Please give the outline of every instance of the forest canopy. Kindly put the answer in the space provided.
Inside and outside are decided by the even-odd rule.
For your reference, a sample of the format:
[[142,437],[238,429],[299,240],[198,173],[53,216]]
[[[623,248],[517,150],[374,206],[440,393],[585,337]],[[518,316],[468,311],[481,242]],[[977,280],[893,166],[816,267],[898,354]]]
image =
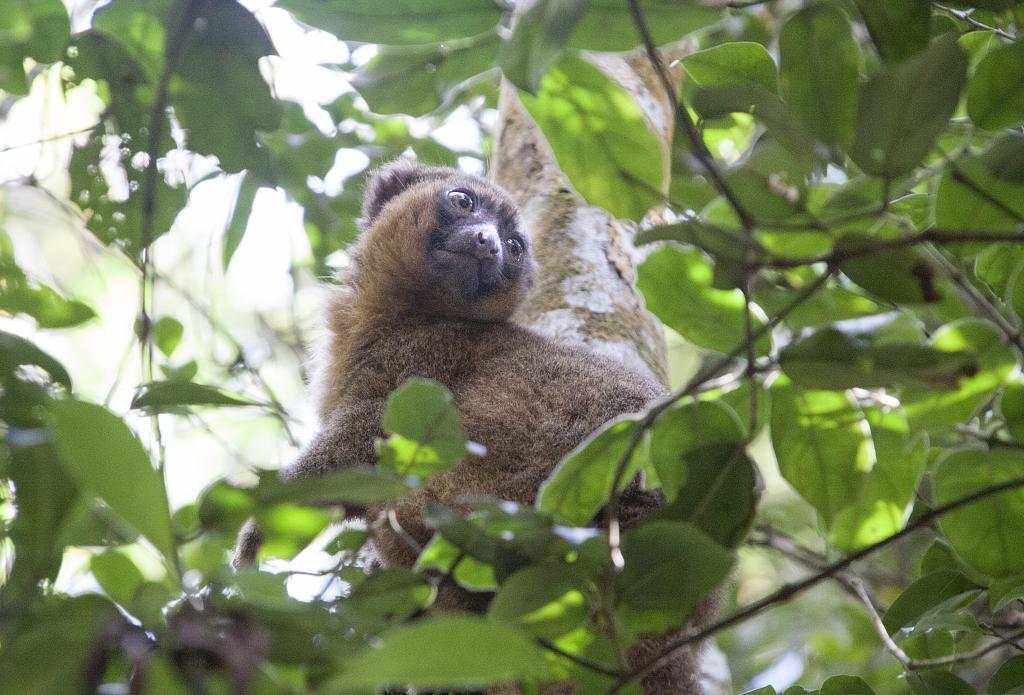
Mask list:
[[[366,693],[393,687],[475,689],[515,682],[525,694],[567,679],[582,693],[636,693],[643,675],[678,648],[713,636],[729,661],[733,693],[927,695],[1024,693],[1024,60],[1024,3],[1017,0],[522,0],[144,0],[5,0],[0,23],[0,690],[21,693]],[[635,231],[637,287],[668,338],[670,395],[599,429],[559,464],[532,507],[478,499],[467,515],[436,505],[425,512],[434,535],[414,568],[367,571],[365,552],[381,522],[339,525],[348,510],[400,500],[476,451],[443,384],[412,380],[388,398],[379,465],[286,484],[275,474],[311,436],[312,407],[302,385],[324,285],[350,262],[365,172],[401,156],[484,174],[503,116],[498,99],[517,99],[537,126],[572,191]],[[639,473],[669,504],[622,535],[590,523]],[[719,615],[695,634],[678,634],[637,667],[624,657],[641,635],[674,631],[721,585]],[[451,616],[429,610],[442,583],[494,594],[486,615]],[[240,526],[254,516],[265,531],[261,568],[232,569],[229,556]],[[655,97],[643,104],[628,83],[646,81]],[[608,69],[608,53],[623,53],[628,75]]]

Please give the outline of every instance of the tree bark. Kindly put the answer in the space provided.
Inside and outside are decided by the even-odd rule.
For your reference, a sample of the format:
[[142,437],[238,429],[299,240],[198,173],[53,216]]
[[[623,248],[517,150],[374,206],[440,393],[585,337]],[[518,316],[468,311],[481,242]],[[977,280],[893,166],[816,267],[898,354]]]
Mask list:
[[[660,322],[645,310],[643,299],[635,285],[638,254],[633,244],[636,224],[616,219],[603,209],[586,203],[561,172],[550,146],[521,103],[513,86],[505,80],[501,87],[498,124],[490,176],[510,193],[520,207],[539,267],[537,287],[515,318],[540,332],[557,339],[583,344],[593,351],[650,373],[667,387],[668,373],[664,332]],[[664,148],[666,166],[664,186],[667,191],[669,155],[674,122],[671,104],[645,54],[641,50],[619,54],[587,54],[589,60],[633,97]],[[701,681],[707,695],[731,692],[729,669],[723,653],[710,643],[703,657]],[[678,44],[665,51],[666,64],[688,52],[686,44]]]

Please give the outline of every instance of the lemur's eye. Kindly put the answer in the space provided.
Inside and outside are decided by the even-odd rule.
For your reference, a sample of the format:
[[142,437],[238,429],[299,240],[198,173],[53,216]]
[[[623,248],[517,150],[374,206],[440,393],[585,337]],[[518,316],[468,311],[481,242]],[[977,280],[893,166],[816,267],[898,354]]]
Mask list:
[[461,190],[453,190],[448,193],[448,199],[453,206],[466,211],[472,211],[474,207],[474,201],[470,194]]
[[514,260],[519,260],[524,252],[524,247],[521,241],[515,238],[508,238],[505,243],[511,255]]

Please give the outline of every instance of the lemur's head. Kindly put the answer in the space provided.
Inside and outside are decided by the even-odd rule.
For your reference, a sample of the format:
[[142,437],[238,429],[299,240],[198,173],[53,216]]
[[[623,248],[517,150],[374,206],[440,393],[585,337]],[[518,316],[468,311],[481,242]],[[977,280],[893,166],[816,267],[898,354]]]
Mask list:
[[424,166],[408,160],[398,160],[372,173],[364,194],[360,236],[353,255],[354,265],[350,280],[357,292],[367,300],[393,311],[485,321],[507,320],[524,298],[532,282],[534,267],[528,240],[521,227],[518,211],[507,193],[482,178],[445,167]]

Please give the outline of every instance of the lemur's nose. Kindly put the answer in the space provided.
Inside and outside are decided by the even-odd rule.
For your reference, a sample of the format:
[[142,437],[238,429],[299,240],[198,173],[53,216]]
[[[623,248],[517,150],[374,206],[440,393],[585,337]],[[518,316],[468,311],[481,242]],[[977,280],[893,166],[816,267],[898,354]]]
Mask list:
[[501,239],[494,225],[490,224],[484,224],[473,228],[471,232],[473,241],[472,248],[472,254],[477,258],[481,260],[497,258],[500,253],[501,247]]

